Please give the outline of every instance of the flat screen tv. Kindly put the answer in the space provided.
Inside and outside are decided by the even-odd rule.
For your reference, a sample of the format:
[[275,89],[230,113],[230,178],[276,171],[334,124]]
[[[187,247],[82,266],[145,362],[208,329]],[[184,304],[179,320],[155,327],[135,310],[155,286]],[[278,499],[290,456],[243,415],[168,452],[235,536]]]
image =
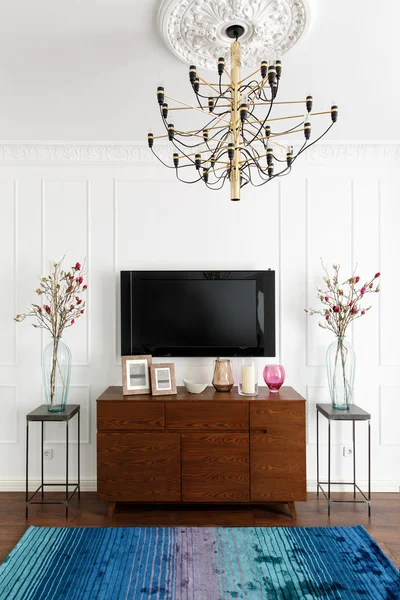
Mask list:
[[275,271],[121,271],[121,355],[149,354],[160,357],[219,356],[260,356],[275,357]]

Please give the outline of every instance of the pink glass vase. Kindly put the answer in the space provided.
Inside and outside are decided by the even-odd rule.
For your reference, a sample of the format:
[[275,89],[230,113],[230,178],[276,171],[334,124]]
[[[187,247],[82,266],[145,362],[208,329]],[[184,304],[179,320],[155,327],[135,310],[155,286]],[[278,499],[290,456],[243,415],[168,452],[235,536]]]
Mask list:
[[283,366],[278,364],[271,364],[265,366],[263,373],[263,377],[265,382],[269,388],[271,392],[278,392],[283,383],[284,383],[286,374]]

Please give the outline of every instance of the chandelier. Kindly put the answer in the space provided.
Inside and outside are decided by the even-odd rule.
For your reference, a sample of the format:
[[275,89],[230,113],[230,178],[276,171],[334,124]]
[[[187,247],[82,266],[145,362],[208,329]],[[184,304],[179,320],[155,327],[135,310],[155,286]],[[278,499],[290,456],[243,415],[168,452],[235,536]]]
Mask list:
[[[224,33],[232,40],[230,52],[230,73],[226,67],[225,58],[218,58],[217,66],[218,81],[210,83],[200,76],[195,65],[189,66],[189,80],[195,96],[195,104],[188,104],[166,94],[162,84],[157,89],[157,97],[162,121],[166,131],[164,135],[155,136],[151,130],[148,134],[148,145],[152,152],[163,165],[174,170],[179,181],[190,184],[201,181],[210,189],[221,189],[225,183],[230,183],[230,196],[232,201],[240,201],[240,189],[249,184],[258,187],[290,173],[297,158],[326,134],[337,120],[339,108],[334,103],[328,111],[313,112],[313,98],[309,94],[304,100],[277,101],[282,71],[282,60],[262,61],[258,69],[241,80],[240,42],[238,41],[245,29],[240,25],[229,25]],[[191,110],[201,112],[206,118],[204,126],[187,131],[179,129],[175,121],[176,111]],[[159,157],[155,150],[155,140],[167,138],[173,147],[170,165]],[[329,114],[329,125],[314,138],[311,118]],[[295,151],[292,145],[282,144],[281,139],[297,133],[302,136],[303,141]],[[288,105],[294,114],[273,117],[273,107]]]

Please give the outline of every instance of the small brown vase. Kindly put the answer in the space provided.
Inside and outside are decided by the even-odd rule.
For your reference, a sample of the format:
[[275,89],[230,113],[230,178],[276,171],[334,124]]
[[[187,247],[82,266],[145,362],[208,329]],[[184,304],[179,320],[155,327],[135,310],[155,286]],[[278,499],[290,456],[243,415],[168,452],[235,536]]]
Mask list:
[[215,361],[215,365],[213,378],[212,383],[215,388],[218,392],[229,392],[233,386],[233,382],[234,383],[231,365],[231,361],[228,359],[221,359],[217,358]]

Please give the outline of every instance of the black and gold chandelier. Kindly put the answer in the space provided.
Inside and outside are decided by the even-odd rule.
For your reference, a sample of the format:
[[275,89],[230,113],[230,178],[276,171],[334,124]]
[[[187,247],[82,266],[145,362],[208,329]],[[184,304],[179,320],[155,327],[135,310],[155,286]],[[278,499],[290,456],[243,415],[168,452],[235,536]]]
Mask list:
[[[218,83],[210,83],[200,76],[195,65],[189,66],[189,79],[198,105],[191,105],[167,95],[162,85],[157,88],[157,98],[166,134],[155,136],[151,130],[148,134],[148,146],[156,157],[164,166],[174,169],[179,180],[190,184],[202,181],[209,189],[221,189],[226,182],[230,182],[231,200],[240,201],[240,190],[249,183],[257,187],[290,173],[294,163],[301,154],[325,135],[337,120],[339,108],[334,103],[328,111],[313,112],[313,99],[310,94],[304,100],[277,101],[282,69],[281,60],[262,61],[259,69],[242,79],[240,72],[240,37],[245,29],[239,25],[232,25],[226,28],[226,35],[232,40],[230,54],[230,72],[226,69],[225,58],[219,57],[217,67]],[[187,131],[180,130],[175,123],[174,113],[181,110],[199,111],[208,118],[203,127]],[[174,148],[169,165],[155,153],[155,140],[167,138]],[[330,114],[329,124],[323,132],[314,138],[312,134],[311,117]],[[271,117],[273,107],[278,105],[300,105],[297,114]],[[303,142],[295,152],[292,146],[279,143],[281,137],[297,133],[303,134]],[[258,116],[259,109],[263,110],[263,116]],[[223,75],[227,76],[227,81],[223,82]],[[191,177],[185,173],[195,173]],[[255,79],[258,72],[260,77]]]

